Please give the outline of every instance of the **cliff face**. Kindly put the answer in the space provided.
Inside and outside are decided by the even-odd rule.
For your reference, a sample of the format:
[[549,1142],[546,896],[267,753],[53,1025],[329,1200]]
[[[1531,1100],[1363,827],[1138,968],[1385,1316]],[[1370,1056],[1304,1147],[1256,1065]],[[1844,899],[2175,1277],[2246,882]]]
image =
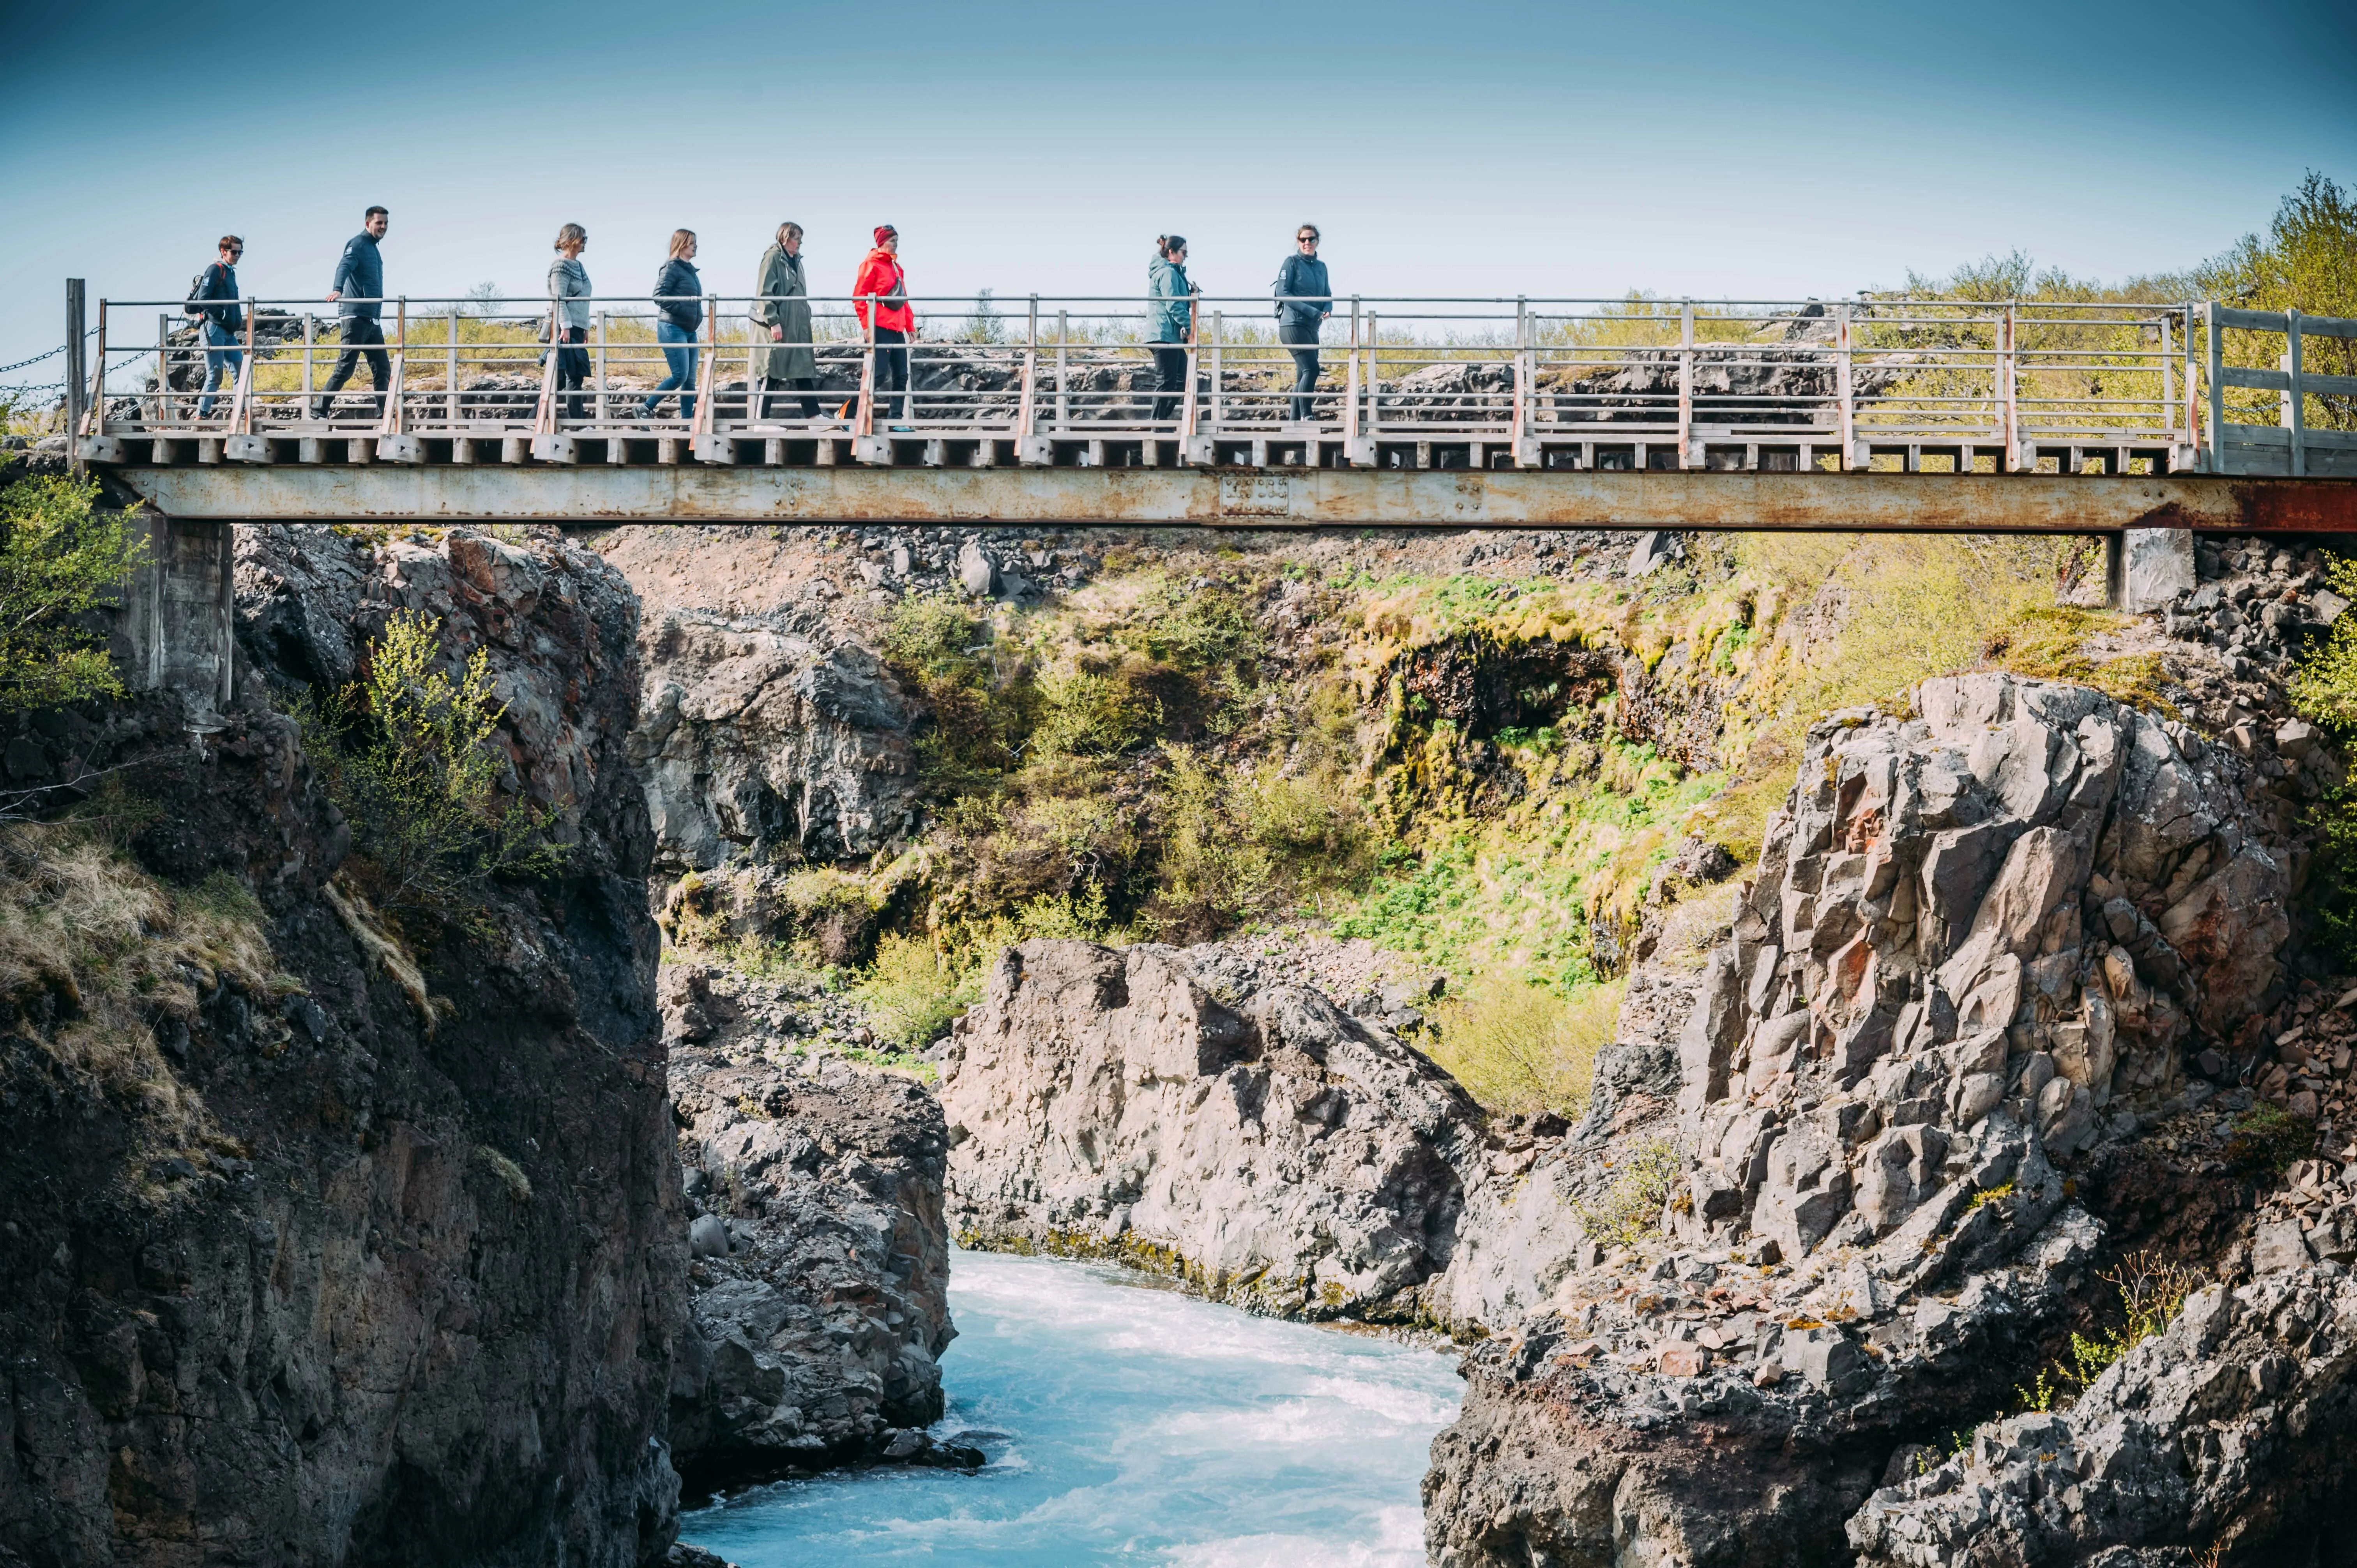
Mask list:
[[[191,933],[148,992],[116,995],[103,966],[14,985],[0,1034],[0,1184],[10,1196],[1,1241],[0,1538],[31,1563],[640,1563],[659,1558],[673,1532],[677,1487],[662,1434],[686,1254],[653,989],[656,944],[643,883],[650,844],[644,798],[622,755],[637,689],[635,598],[598,561],[562,543],[508,544],[467,532],[372,548],[323,529],[240,531],[241,697],[221,729],[188,745],[174,714],[124,716],[112,755],[167,754],[126,776],[145,805],[125,820],[129,855],[77,861],[94,923],[129,897],[148,900],[152,931]],[[338,877],[351,840],[260,676],[340,682],[393,607],[440,616],[446,647],[491,650],[516,791],[557,806],[569,859],[553,886],[495,888],[475,929],[387,928]],[[16,875],[62,876],[53,865],[19,860]]]
[[[2252,802],[2259,775],[2232,752],[2084,689],[1979,675],[1925,682],[1916,717],[1852,713],[1812,731],[1787,810],[1771,822],[1758,874],[1697,977],[1672,1075],[1679,1101],[1621,1124],[1620,1153],[1642,1138],[1674,1155],[1674,1176],[1653,1198],[1673,1240],[1609,1262],[1578,1242],[1540,1311],[1470,1357],[1464,1418],[1437,1442],[1426,1487],[1428,1545],[1453,1564],[1624,1561],[1627,1554],[1733,1563],[1835,1560],[1846,1553],[1842,1526],[1909,1439],[1973,1423],[2032,1376],[2065,1313],[2096,1296],[2104,1229],[2075,1198],[2144,1122],[2189,1116],[2220,1095],[2191,1058],[2277,995],[2289,875]],[[1587,1214],[1546,1219],[1565,1194],[1609,1186],[1569,1159],[1519,1197],[1523,1229],[1578,1234]],[[1997,1561],[1896,1552],[1895,1562]],[[1886,1520],[1878,1543],[1911,1532]]]
[[1206,952],[1140,945],[1120,952],[1084,942],[1040,940],[1006,951],[994,970],[986,1002],[964,1019],[941,1052],[954,1219],[969,1241],[1115,1257],[1182,1276],[1211,1296],[1288,1316],[1415,1318],[1425,1313],[1421,1285],[1447,1267],[1463,1197],[1458,1166],[1482,1153],[1481,1116],[1455,1082],[1382,1026],[1346,1015],[1318,992]]
[[662,871],[709,870],[734,855],[832,860],[871,854],[903,835],[913,821],[918,785],[909,704],[874,654],[855,643],[824,644],[763,624],[673,611],[662,617],[645,641],[651,673],[631,752],[645,776]]

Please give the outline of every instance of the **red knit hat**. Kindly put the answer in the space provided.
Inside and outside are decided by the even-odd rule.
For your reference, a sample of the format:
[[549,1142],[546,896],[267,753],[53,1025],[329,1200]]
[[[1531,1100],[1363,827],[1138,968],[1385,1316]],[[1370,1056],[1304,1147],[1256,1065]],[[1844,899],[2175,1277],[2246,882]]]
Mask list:
[[874,243],[879,247],[888,238],[897,237],[897,229],[889,224],[876,227],[874,231]]

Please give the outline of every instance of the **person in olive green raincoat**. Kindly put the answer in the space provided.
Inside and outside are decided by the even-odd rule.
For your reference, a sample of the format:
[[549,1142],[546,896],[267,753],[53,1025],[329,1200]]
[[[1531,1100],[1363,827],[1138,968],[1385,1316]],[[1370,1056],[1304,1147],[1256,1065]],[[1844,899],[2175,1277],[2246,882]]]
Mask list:
[[812,344],[812,315],[807,300],[807,285],[800,252],[803,231],[798,223],[780,224],[774,242],[764,253],[759,270],[758,300],[751,314],[756,324],[765,328],[771,346],[764,351],[758,371],[764,392],[759,417],[770,417],[772,400],[767,393],[781,387],[800,390],[802,417],[815,419],[821,407],[815,394],[817,370]]

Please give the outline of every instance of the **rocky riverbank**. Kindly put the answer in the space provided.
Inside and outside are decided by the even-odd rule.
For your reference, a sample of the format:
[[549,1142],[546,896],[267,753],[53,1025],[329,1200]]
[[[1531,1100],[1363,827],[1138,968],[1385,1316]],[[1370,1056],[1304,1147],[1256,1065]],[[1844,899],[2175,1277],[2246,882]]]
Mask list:
[[972,1450],[936,1444],[924,1431],[944,1410],[938,1358],[953,1336],[945,1298],[949,1263],[942,1195],[947,1142],[940,1105],[915,1079],[862,1070],[839,1058],[767,1050],[780,1040],[770,1020],[745,1004],[726,976],[682,964],[664,972],[664,1015],[690,1221],[690,1320],[672,1373],[671,1437],[675,1462],[693,1490],[845,1463],[979,1464]]

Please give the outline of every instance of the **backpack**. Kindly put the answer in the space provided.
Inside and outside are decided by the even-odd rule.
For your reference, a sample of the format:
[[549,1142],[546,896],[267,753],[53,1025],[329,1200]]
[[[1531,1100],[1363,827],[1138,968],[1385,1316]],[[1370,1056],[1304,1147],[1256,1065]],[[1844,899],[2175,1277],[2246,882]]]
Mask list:
[[204,303],[217,301],[210,293],[211,274],[221,263],[216,263],[209,264],[192,278],[184,306],[184,314],[200,318],[210,317],[228,328],[231,323],[225,318],[232,313],[221,303]]

